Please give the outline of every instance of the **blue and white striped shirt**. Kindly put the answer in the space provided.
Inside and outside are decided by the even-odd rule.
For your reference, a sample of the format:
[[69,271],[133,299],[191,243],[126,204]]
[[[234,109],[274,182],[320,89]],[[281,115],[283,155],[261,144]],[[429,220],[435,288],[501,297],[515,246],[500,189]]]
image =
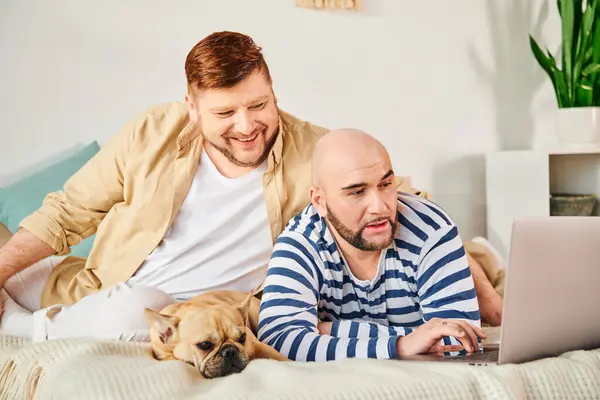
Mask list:
[[[355,278],[347,266],[328,227],[312,204],[290,221],[274,245],[263,292],[259,317],[258,338],[292,360],[307,361],[321,361],[345,358],[397,358],[396,347],[397,337],[407,335],[415,328],[434,317],[465,320],[480,327],[480,315],[472,278],[465,251],[456,226],[440,207],[428,200],[407,193],[398,193],[397,226],[393,243],[383,250],[376,275],[370,282]],[[318,321],[333,321],[330,335],[320,335],[317,327]],[[456,338],[445,337],[442,344],[460,344]]]

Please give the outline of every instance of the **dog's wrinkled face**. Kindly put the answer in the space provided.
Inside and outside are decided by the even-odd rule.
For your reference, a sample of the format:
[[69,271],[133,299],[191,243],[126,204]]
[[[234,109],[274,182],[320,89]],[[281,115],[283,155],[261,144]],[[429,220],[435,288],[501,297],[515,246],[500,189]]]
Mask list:
[[199,308],[190,311],[178,326],[178,339],[173,349],[173,354],[176,359],[185,361],[193,365],[206,377],[218,377],[240,372],[246,367],[249,361],[245,348],[246,330],[242,316],[236,310],[213,307]]
[[192,365],[206,378],[222,377],[234,373],[240,372],[249,364],[249,357],[245,348],[246,337],[247,307],[245,303],[237,307],[222,305],[203,305],[187,304],[178,309],[175,315],[160,314],[146,309],[146,315],[151,326],[150,333],[155,357],[159,359],[175,359],[187,362]]

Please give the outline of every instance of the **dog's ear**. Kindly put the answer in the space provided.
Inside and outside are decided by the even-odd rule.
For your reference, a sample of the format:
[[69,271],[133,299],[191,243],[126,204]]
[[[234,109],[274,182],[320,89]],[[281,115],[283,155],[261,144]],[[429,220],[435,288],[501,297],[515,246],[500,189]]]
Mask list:
[[249,310],[252,300],[254,296],[254,292],[252,290],[246,297],[237,307],[238,311],[240,312],[243,318],[244,324],[246,327],[248,324],[248,318]]
[[163,344],[167,345],[169,344],[178,325],[180,321],[179,317],[162,314],[152,310],[145,308],[144,313],[147,321],[151,328],[154,328],[157,332],[159,337]]

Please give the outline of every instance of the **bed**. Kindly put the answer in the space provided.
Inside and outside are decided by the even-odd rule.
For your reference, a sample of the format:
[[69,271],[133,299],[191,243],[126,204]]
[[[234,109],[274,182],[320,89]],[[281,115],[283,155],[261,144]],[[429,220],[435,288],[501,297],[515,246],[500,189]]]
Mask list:
[[476,367],[463,364],[385,360],[364,360],[352,359],[323,363],[279,362],[267,360],[254,360],[242,373],[211,380],[205,379],[189,365],[178,361],[159,362],[150,357],[149,345],[145,343],[105,342],[86,339],[59,340],[33,344],[20,338],[0,335],[0,399],[116,399],[270,399],[413,399],[417,398],[440,399],[600,399],[600,350],[574,351],[556,357],[515,365]]

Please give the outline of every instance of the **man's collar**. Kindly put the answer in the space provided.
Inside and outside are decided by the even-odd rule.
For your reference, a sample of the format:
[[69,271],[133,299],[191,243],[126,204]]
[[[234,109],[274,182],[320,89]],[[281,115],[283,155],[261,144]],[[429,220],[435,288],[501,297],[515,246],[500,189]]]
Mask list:
[[[279,111],[278,116],[278,127],[276,133],[276,138],[268,157],[268,171],[271,171],[275,166],[280,164],[283,150],[283,142],[285,134],[285,127],[281,118],[281,114]],[[199,136],[202,137],[199,126],[191,120],[178,135],[177,140],[178,157],[184,155],[188,144]]]
[[275,141],[268,157],[268,171],[271,171],[275,166],[280,164],[282,156],[283,150],[283,137],[285,134],[285,127],[281,118],[281,114],[279,112],[278,122],[278,126],[277,130],[275,134],[277,135]]
[[186,149],[188,144],[197,137],[200,136],[200,130],[196,123],[189,121],[187,125],[184,128],[179,134],[177,140],[178,158],[186,153]]

